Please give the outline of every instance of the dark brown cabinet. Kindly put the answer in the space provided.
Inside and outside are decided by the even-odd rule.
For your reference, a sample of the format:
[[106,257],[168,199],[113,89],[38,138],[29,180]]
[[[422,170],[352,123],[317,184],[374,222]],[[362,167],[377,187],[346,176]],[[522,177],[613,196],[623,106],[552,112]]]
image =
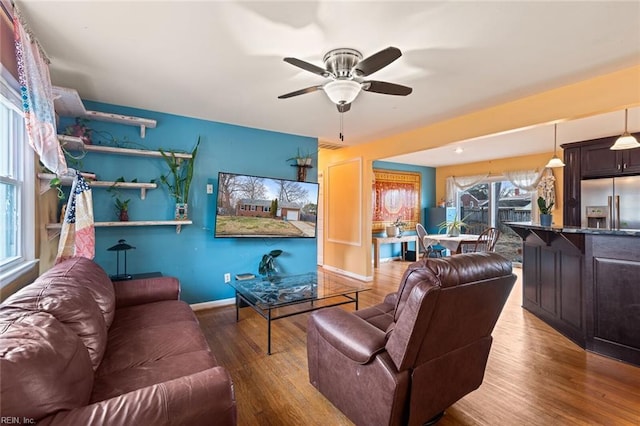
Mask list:
[[565,163],[563,184],[564,196],[563,224],[566,226],[580,226],[581,220],[581,147],[569,147],[564,150],[564,161]]
[[640,365],[640,279],[640,252],[636,237],[590,235],[586,253],[587,258],[591,259],[586,268],[587,280],[593,284],[585,288],[588,307],[593,312],[587,332],[587,349]]
[[522,306],[549,325],[585,349],[640,366],[640,232],[626,233],[617,231],[564,228],[551,229],[525,223],[509,223],[510,227],[523,238]]
[[583,252],[560,234],[544,231],[532,231],[523,241],[523,307],[541,318],[570,339],[584,348],[585,342],[585,334],[584,301],[582,290]]
[[[563,226],[581,226],[581,181],[584,179],[614,177],[640,175],[640,148],[616,151],[610,149],[619,135],[604,138],[561,145],[564,151],[564,158],[565,166],[563,172],[564,203],[563,210]],[[634,133],[635,138],[640,139],[640,133]]]
[[614,151],[609,149],[618,137],[617,136],[597,140],[581,147],[582,152],[581,171],[582,178],[601,177],[610,177],[639,174],[640,172],[640,148],[635,149]]

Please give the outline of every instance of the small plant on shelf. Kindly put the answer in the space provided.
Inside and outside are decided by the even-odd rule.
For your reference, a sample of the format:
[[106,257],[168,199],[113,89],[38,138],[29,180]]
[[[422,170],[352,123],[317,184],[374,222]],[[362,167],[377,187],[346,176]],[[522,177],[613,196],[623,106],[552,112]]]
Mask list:
[[[129,221],[128,211],[130,199],[122,200],[120,191],[118,189],[118,183],[122,183],[126,181],[123,176],[117,178],[113,183],[107,190],[115,200],[114,201],[115,207],[115,211],[118,217],[119,221]],[[137,179],[134,179],[130,182],[137,182]]]
[[75,120],[75,124],[66,127],[64,133],[66,135],[77,137],[81,139],[84,144],[89,145],[92,143],[91,135],[93,130],[87,126],[88,119],[78,117]]
[[169,167],[169,171],[165,174],[160,176],[160,183],[165,185],[170,195],[175,199],[176,207],[176,219],[186,219],[188,201],[190,186],[193,176],[195,162],[200,141],[199,136],[197,142],[191,153],[192,158],[188,159],[177,158],[174,152],[166,152],[160,148],[159,150],[166,163]]
[[115,201],[115,205],[116,213],[117,214],[120,221],[128,221],[129,219],[128,215],[128,211],[130,199],[122,200],[120,198],[116,197]]
[[288,159],[287,160],[287,161],[291,161],[295,160],[296,161],[296,165],[301,166],[310,166],[312,162],[312,158],[310,153],[303,154],[300,149],[299,147],[297,150],[297,155]]

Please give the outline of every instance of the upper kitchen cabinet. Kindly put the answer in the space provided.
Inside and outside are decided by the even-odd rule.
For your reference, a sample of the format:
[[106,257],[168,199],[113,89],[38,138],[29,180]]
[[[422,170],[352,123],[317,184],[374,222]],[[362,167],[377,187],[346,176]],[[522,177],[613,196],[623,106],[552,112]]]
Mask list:
[[[581,146],[582,157],[581,166],[581,172],[582,178],[601,177],[610,177],[640,174],[640,148],[617,151],[610,150],[618,136],[595,140]],[[638,133],[634,136],[638,137]]]
[[581,222],[581,155],[581,148],[578,146],[571,146],[567,145],[563,150],[565,167],[563,171],[564,173],[563,183],[564,191],[564,199],[563,222],[565,226],[580,226]]
[[[566,165],[563,171],[564,175],[564,195],[563,222],[565,226],[581,226],[582,207],[581,180],[586,179],[616,177],[636,175],[640,175],[640,148],[619,151],[609,150],[619,136],[612,136],[604,138],[560,145],[564,151],[564,161]],[[640,138],[640,133],[634,133],[635,138]]]

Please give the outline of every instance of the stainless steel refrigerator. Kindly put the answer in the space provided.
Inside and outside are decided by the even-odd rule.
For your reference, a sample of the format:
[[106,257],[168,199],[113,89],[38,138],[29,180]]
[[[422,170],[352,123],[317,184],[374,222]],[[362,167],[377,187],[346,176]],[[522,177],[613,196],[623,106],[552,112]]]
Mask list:
[[582,180],[581,185],[581,215],[583,227],[589,227],[587,212],[593,211],[594,206],[602,206],[605,211],[607,229],[640,229],[640,176],[623,177]]

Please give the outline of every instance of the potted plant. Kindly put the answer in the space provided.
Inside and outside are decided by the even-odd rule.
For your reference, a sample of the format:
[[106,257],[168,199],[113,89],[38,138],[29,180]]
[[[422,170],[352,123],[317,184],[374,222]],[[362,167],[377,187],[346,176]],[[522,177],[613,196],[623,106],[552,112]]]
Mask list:
[[547,205],[546,200],[542,197],[538,197],[537,202],[540,212],[540,222],[541,226],[551,226],[552,222],[552,216],[551,212],[554,205],[554,201]]
[[160,176],[160,182],[166,186],[170,194],[175,200],[176,205],[175,214],[175,219],[180,220],[187,219],[188,213],[188,201],[190,186],[193,176],[194,166],[200,141],[199,136],[197,142],[191,153],[192,158],[188,159],[177,158],[174,152],[167,153],[163,150],[159,149],[162,156],[169,167],[169,173]]
[[470,216],[468,215],[461,220],[459,219],[457,213],[453,219],[453,220],[449,221],[445,220],[438,225],[439,228],[438,231],[440,234],[445,229],[448,236],[459,236],[462,231],[462,227],[466,227],[469,225],[464,221]]
[[275,258],[282,254],[284,252],[279,249],[271,250],[268,254],[264,254],[261,261],[259,265],[258,271],[261,275],[269,277],[273,275],[277,272],[277,268],[275,264]]
[[407,224],[400,219],[400,217],[398,217],[395,221],[395,222],[390,225],[386,227],[386,232],[388,237],[401,237]]
[[115,206],[116,214],[118,215],[119,221],[127,221],[129,220],[128,213],[128,207],[130,200],[131,199],[122,200],[118,197],[116,197],[115,200]]
[[307,153],[306,154],[302,154],[300,148],[298,148],[297,151],[297,155],[286,160],[289,161],[295,160],[297,166],[310,166],[312,162],[312,159],[311,154]]
[[92,129],[87,126],[88,120],[83,118],[75,118],[75,124],[65,127],[65,134],[70,136],[79,137],[85,145],[90,145],[92,142],[91,137]]
[[[111,195],[114,199],[115,211],[118,217],[119,221],[129,221],[128,212],[128,208],[130,199],[122,200],[120,191],[117,184],[126,182],[124,176],[119,176],[106,191],[112,194]],[[137,182],[137,178],[130,181],[133,182]]]

